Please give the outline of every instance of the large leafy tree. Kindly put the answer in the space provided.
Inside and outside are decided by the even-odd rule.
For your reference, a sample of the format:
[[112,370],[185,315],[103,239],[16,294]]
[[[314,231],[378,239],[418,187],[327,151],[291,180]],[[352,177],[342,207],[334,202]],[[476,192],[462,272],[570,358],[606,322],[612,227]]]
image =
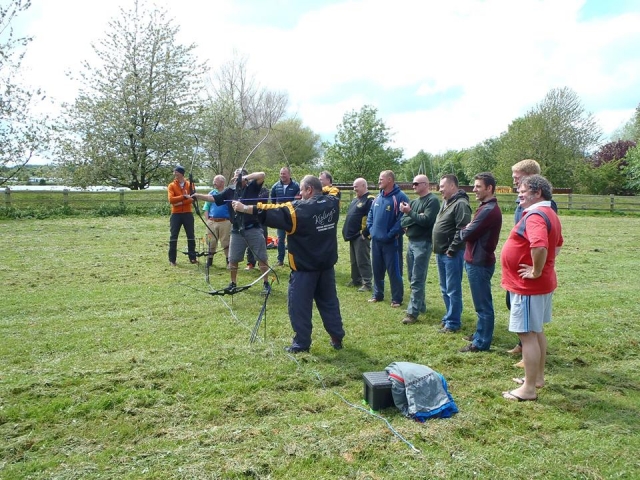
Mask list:
[[300,119],[296,118],[289,118],[279,122],[274,128],[273,135],[269,140],[270,159],[274,159],[276,166],[289,166],[294,173],[298,173],[300,177],[317,167],[322,152],[320,136],[312,131],[309,127],[305,127]]
[[16,35],[12,25],[20,15],[32,6],[29,0],[11,0],[0,6],[0,172],[0,184],[3,184],[13,177],[19,174],[21,169],[39,152],[46,148],[48,136],[45,117],[38,118],[33,112],[35,105],[44,99],[42,91],[38,89],[31,89],[22,82],[20,76],[20,66],[32,37]]
[[577,181],[572,173],[597,145],[602,134],[592,114],[585,111],[577,95],[570,88],[552,89],[544,99],[523,117],[517,119],[510,124],[508,130],[502,137],[496,170],[500,182],[506,182],[510,173],[510,166],[520,160],[527,158],[534,158],[540,163],[543,174],[557,187],[576,187]]
[[380,171],[389,169],[398,170],[403,153],[402,149],[391,147],[392,135],[389,128],[385,124],[377,115],[377,108],[365,104],[359,112],[351,111],[344,115],[342,123],[337,127],[338,131],[333,144],[328,142],[324,143],[326,167],[330,170],[336,182],[349,182],[358,177],[362,177],[366,179],[377,179]]
[[627,178],[626,181],[626,185],[628,189],[636,194],[640,193],[640,147],[636,146],[628,150],[625,158],[627,165],[624,170]]
[[400,181],[411,182],[414,176],[420,173],[426,174],[432,183],[438,183],[440,178],[446,174],[455,174],[461,184],[468,184],[469,178],[465,172],[465,165],[468,160],[470,153],[466,150],[449,150],[442,154],[434,155],[420,151],[417,155],[402,163],[401,172],[397,177]]
[[501,147],[501,138],[494,137],[486,140],[478,144],[466,152],[462,167],[466,178],[469,180],[473,179],[476,174],[483,172],[494,172],[497,165],[497,154]]
[[[201,145],[205,159],[203,166],[215,174],[222,174],[229,178],[233,170],[243,165],[252,154],[251,164],[247,163],[246,167],[250,170],[264,167],[273,156],[266,153],[278,146],[273,143],[272,132],[285,113],[289,98],[284,93],[272,91],[259,86],[255,78],[248,73],[246,59],[235,56],[231,60],[221,66],[212,82],[210,92],[199,122],[202,140]],[[259,144],[261,149],[255,149]]]
[[[610,142],[602,146],[595,152],[591,158],[591,161],[594,167],[599,167],[606,163],[624,159],[629,149],[636,146],[636,142],[629,140],[617,140],[619,141]],[[622,167],[626,166],[625,161],[619,165]]]
[[635,110],[634,115],[623,125],[613,133],[611,137],[613,141],[620,140],[628,140],[633,141],[637,143],[640,142],[640,105],[638,105]]
[[180,45],[176,39],[179,30],[168,17],[166,10],[150,7],[142,0],[136,0],[131,10],[120,9],[120,17],[111,20],[105,37],[93,48],[98,60],[95,64],[85,60],[80,76],[82,87],[78,96],[73,104],[64,106],[62,121],[58,126],[59,136],[58,150],[60,161],[70,171],[72,182],[79,185],[108,182],[133,189],[141,189],[156,181],[166,181],[174,163],[189,163],[195,147],[194,124],[199,107],[198,94],[202,87],[202,79],[207,66],[198,63],[193,55],[194,45]]
[[575,171],[575,176],[579,181],[577,191],[594,194],[628,194],[627,177],[626,168],[628,164],[626,157],[628,151],[636,146],[636,142],[628,140],[617,140],[619,141],[610,142],[602,146]]
[[402,163],[399,174],[397,178],[402,181],[411,181],[416,175],[421,174],[427,175],[431,182],[437,182],[437,179],[439,168],[436,157],[432,154],[421,150],[414,156]]

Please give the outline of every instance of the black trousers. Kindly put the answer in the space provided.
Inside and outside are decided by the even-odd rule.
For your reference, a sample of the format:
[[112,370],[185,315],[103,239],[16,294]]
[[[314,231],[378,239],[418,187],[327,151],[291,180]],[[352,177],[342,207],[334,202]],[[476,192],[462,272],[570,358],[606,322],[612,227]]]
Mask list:
[[170,235],[168,256],[170,262],[175,263],[177,256],[177,243],[181,227],[184,227],[185,232],[187,239],[188,255],[191,260],[196,259],[194,225],[194,218],[193,213],[189,212],[190,213],[173,213],[170,217]]

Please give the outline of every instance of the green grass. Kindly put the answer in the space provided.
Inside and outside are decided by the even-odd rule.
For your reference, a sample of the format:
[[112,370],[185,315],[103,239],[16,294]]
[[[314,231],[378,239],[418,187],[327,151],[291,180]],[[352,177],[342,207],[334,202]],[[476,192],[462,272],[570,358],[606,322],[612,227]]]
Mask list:
[[[280,283],[274,287],[258,343],[248,341],[262,303],[258,287],[224,300],[196,291],[208,289],[202,274],[182,256],[176,269],[167,266],[168,217],[84,217],[0,222],[2,240],[0,330],[0,478],[225,478],[376,479],[399,478],[637,478],[640,471],[639,306],[637,299],[640,218],[562,216],[565,244],[557,264],[559,287],[554,298],[554,320],[546,330],[549,340],[547,384],[536,403],[504,402],[499,393],[515,386],[510,379],[522,372],[512,366],[515,359],[505,352],[517,339],[506,330],[507,314],[497,272],[494,283],[497,323],[493,347],[490,353],[462,354],[456,351],[465,344],[460,335],[437,334],[443,310],[433,258],[429,269],[427,293],[428,315],[412,326],[401,325],[402,313],[383,304],[367,304],[368,295],[348,288],[348,249],[343,241],[336,275],[347,337],[343,351],[333,351],[316,312],[312,351],[292,358],[283,352],[292,335],[286,311],[287,269],[278,269]],[[377,418],[345,402],[361,407],[362,372],[382,370],[390,363],[401,360],[427,364],[444,375],[461,412],[450,419],[413,423],[393,408],[380,412],[399,434],[421,451],[416,454]],[[474,314],[465,277],[463,335],[473,332]],[[230,278],[217,257],[210,281],[215,288],[226,285]],[[242,271],[239,282],[252,280],[258,273]],[[503,239],[512,220],[506,215]]]

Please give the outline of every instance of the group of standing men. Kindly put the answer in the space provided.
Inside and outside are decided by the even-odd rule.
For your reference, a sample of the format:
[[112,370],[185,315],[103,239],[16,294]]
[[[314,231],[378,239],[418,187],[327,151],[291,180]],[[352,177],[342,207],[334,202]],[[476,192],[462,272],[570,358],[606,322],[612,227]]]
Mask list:
[[[442,204],[430,190],[427,175],[416,175],[411,185],[418,197],[410,201],[397,185],[392,171],[386,170],[379,175],[380,193],[375,197],[368,193],[364,179],[355,179],[353,187],[357,195],[349,207],[343,231],[344,239],[350,242],[351,286],[361,284],[360,291],[368,290],[368,279],[373,265],[373,293],[368,302],[376,303],[384,300],[384,274],[389,276],[392,308],[400,307],[403,300],[402,257],[403,234],[408,240],[406,258],[410,292],[410,300],[402,324],[413,324],[426,309],[425,286],[431,252],[436,255],[440,289],[445,307],[440,333],[454,333],[461,329],[462,305],[462,276],[466,270],[477,319],[475,333],[464,337],[469,343],[460,352],[489,351],[493,337],[495,318],[491,287],[496,261],[495,253],[502,226],[502,213],[495,198],[496,181],[492,173],[484,172],[475,176],[473,191],[479,204],[473,216],[466,191],[460,189],[455,174],[440,177],[439,188]],[[518,334],[521,342],[513,351],[523,353],[525,377],[513,379],[521,386],[515,390],[502,392],[506,400],[524,401],[537,399],[535,389],[544,385],[544,367],[547,344],[542,325],[551,320],[551,298],[556,287],[555,258],[563,241],[556,206],[551,198],[552,186],[540,173],[539,164],[534,160],[524,160],[512,166],[512,175],[518,194],[514,227],[501,252],[502,276],[501,284],[507,291],[507,305],[510,309],[509,330]],[[366,261],[370,251],[371,262]]]
[[[489,351],[493,335],[495,317],[491,289],[496,260],[495,253],[502,225],[502,214],[495,197],[496,181],[490,172],[475,175],[473,191],[479,204],[473,216],[466,192],[459,187],[457,176],[450,174],[442,176],[439,183],[442,202],[430,191],[427,175],[417,175],[411,183],[417,197],[410,201],[397,185],[393,171],[384,170],[377,179],[380,191],[377,197],[369,193],[365,178],[358,178],[352,183],[356,196],[349,206],[342,233],[344,240],[350,243],[351,286],[358,286],[360,292],[372,291],[371,304],[384,301],[384,276],[389,275],[392,308],[399,308],[403,302],[403,236],[408,238],[406,259],[411,298],[402,323],[411,325],[426,311],[425,286],[431,252],[436,255],[440,289],[445,307],[440,333],[454,333],[461,329],[463,271],[466,270],[477,318],[476,329],[460,352]],[[239,195],[231,188],[213,191],[208,195],[190,194],[180,166],[175,168],[176,179],[169,189],[172,212],[169,260],[175,266],[175,244],[180,226],[184,223],[188,238],[189,258],[194,262],[188,224],[180,215],[195,197],[226,208],[231,223],[230,246],[225,248],[233,278],[228,289],[234,290],[237,266],[247,245],[257,257],[262,271],[267,272],[266,248],[261,230],[251,242],[245,233],[260,225],[278,228],[278,264],[283,265],[285,236],[289,241],[289,264],[292,270],[289,286],[289,316],[295,335],[289,353],[308,351],[311,344],[311,311],[315,301],[334,348],[341,349],[344,335],[336,290],[334,265],[337,261],[336,229],[339,212],[339,190],[331,185],[331,176],[324,171],[319,178],[307,175],[299,185],[292,180],[288,168],[281,169],[280,180],[271,189],[271,203],[258,202],[258,192],[264,181],[264,172],[236,171],[232,180],[243,192]],[[560,223],[551,196],[552,186],[539,172],[539,165],[533,160],[525,160],[513,166],[513,179],[518,191],[515,225],[501,251],[502,285],[507,291],[510,314],[509,330],[519,335],[526,376],[514,379],[521,387],[503,393],[504,399],[522,401],[537,399],[536,389],[544,385],[544,365],[547,345],[542,326],[551,320],[551,298],[556,287],[555,258],[563,242]],[[210,211],[211,230],[221,223]]]

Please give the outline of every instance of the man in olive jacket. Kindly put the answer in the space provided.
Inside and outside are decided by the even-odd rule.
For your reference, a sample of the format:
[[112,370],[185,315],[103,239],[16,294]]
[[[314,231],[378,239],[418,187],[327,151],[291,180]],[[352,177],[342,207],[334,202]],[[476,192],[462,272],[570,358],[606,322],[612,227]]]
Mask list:
[[446,310],[442,323],[441,333],[450,333],[458,331],[461,327],[461,316],[463,308],[462,299],[462,283],[465,243],[460,236],[460,231],[470,222],[472,213],[468,195],[459,186],[457,177],[451,173],[440,178],[439,188],[443,201],[432,232],[433,240],[433,250],[436,255],[440,287]]

